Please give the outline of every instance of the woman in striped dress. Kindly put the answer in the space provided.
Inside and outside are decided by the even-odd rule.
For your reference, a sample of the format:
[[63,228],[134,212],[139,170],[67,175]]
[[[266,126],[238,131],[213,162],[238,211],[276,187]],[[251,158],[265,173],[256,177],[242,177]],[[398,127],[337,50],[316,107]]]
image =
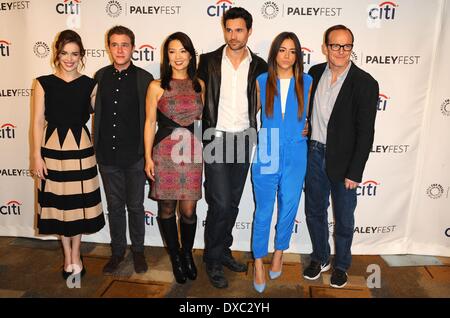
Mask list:
[[79,68],[84,66],[83,59],[85,52],[80,36],[72,30],[65,30],[60,33],[56,42],[54,60],[55,74],[38,77],[36,81],[34,95],[33,136],[33,172],[38,179],[38,200],[39,206],[37,226],[40,234],[53,234],[60,235],[64,254],[64,266],[62,270],[63,277],[67,279],[71,274],[79,274],[83,275],[86,271],[82,263],[80,254],[81,234],[86,233],[96,233],[105,225],[102,209],[96,162],[89,131],[85,124],[90,118],[91,100],[95,97],[96,85],[94,80],[78,72]]

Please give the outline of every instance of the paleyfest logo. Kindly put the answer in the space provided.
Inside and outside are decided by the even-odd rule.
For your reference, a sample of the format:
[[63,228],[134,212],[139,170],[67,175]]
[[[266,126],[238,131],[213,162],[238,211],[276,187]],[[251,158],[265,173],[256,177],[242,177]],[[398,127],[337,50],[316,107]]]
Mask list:
[[273,19],[277,16],[279,12],[279,8],[277,4],[275,2],[271,1],[268,1],[264,3],[261,9],[261,13],[265,19]]
[[116,18],[121,15],[122,11],[122,5],[116,0],[110,0],[112,1],[108,1],[105,9],[107,13],[110,17]]
[[444,189],[442,185],[438,184],[433,184],[429,186],[427,190],[427,194],[430,198],[435,199],[441,198],[444,192]]
[[447,107],[450,105],[450,99],[446,99],[441,105],[441,111],[443,115],[450,116],[450,108]]
[[232,7],[233,3],[232,1],[228,0],[218,0],[217,2],[215,1],[214,0],[215,4],[208,6],[206,12],[207,10],[207,15],[211,17],[218,17],[223,15],[225,11],[226,11]]
[[48,56],[50,52],[50,48],[49,47],[45,42],[39,41],[40,42],[36,42],[33,48],[33,50],[36,56],[40,58],[44,58]]

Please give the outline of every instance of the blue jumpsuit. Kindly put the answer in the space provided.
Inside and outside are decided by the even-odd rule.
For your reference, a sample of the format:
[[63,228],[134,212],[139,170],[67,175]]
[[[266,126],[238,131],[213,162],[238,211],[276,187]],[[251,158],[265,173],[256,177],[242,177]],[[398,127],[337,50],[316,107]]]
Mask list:
[[[261,128],[258,133],[258,143],[254,161],[252,165],[252,179],[254,190],[256,208],[253,226],[252,250],[255,258],[262,258],[268,254],[268,245],[271,223],[276,194],[278,201],[278,210],[275,241],[275,250],[282,250],[288,249],[299,204],[306,171],[307,151],[307,138],[302,136],[306,120],[306,112],[308,105],[308,93],[313,79],[307,74],[303,74],[304,88],[304,111],[301,120],[298,119],[298,104],[295,89],[294,77],[291,78],[287,97],[284,118],[282,115],[280,93],[274,99],[274,106],[273,117],[269,118],[265,115],[266,85],[268,74],[264,73],[257,78],[260,89],[262,107],[261,112]],[[280,81],[277,79],[277,90],[280,92]]]

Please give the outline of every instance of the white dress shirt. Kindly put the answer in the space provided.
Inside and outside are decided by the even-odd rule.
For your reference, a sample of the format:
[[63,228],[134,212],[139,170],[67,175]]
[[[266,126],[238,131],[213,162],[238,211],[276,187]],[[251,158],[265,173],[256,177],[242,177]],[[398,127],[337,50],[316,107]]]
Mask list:
[[248,97],[247,93],[248,75],[250,65],[252,58],[249,50],[246,47],[247,53],[247,57],[242,60],[238,68],[235,69],[226,54],[226,47],[224,47],[221,66],[221,79],[220,94],[218,110],[218,119],[216,127],[216,130],[230,132],[238,132],[246,130],[250,126],[249,122],[248,105]]

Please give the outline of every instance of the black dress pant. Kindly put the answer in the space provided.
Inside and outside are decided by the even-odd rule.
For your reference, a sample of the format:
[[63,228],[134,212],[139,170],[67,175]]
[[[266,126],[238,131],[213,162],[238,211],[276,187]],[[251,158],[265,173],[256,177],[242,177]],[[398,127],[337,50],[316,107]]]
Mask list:
[[126,167],[99,164],[99,169],[103,184],[107,202],[108,218],[110,231],[112,254],[119,257],[124,255],[127,247],[127,240],[126,236],[127,220],[126,209],[128,213],[129,234],[132,244],[131,248],[133,252],[144,252],[145,223],[144,196],[146,178],[144,170],[144,159],[142,158],[138,162]]
[[254,144],[244,131],[239,133],[225,133],[221,136],[215,137],[212,142],[217,147],[223,146],[223,157],[219,155],[222,159],[212,162],[204,152],[205,170],[205,197],[208,207],[205,229],[205,247],[203,259],[208,264],[216,263],[220,264],[223,256],[231,255],[231,248],[233,241],[232,230],[233,230],[239,210],[239,206],[250,164],[251,147]]

